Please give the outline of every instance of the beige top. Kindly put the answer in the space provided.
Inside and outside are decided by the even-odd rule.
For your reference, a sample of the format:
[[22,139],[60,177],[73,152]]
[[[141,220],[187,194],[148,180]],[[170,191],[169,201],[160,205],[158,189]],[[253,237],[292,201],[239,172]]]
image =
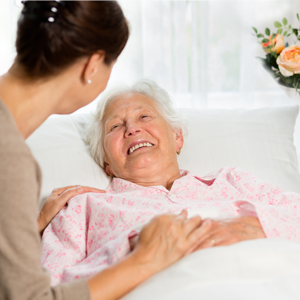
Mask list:
[[80,280],[54,287],[50,287],[50,278],[46,270],[42,268],[40,263],[41,251],[41,240],[38,231],[37,221],[38,211],[38,205],[41,182],[41,173],[38,165],[24,141],[24,139],[18,130],[10,111],[0,99],[0,300],[43,300],[45,299],[86,300],[90,299],[88,286],[86,280]]

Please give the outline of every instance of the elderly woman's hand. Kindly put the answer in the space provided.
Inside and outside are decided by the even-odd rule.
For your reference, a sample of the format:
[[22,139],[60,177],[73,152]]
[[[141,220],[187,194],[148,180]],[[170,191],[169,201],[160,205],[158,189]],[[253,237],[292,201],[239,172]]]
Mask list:
[[41,235],[45,229],[51,221],[57,214],[67,203],[70,199],[80,194],[89,192],[102,193],[106,191],[95,188],[84,186],[76,185],[72,185],[74,186],[70,186],[54,189],[43,205],[38,217],[38,228]]
[[194,251],[206,248],[217,246],[221,246],[230,245],[238,242],[247,240],[264,238],[266,237],[258,219],[255,217],[247,216],[236,218],[227,220],[217,221],[208,219],[204,220],[200,228],[201,236],[198,242],[198,245]]
[[198,216],[188,219],[186,209],[180,215],[163,215],[155,218],[148,224],[144,228],[140,233],[139,238],[132,255],[135,256],[135,260],[137,264],[142,265],[153,274],[167,267],[192,251],[197,244],[201,235],[200,225],[202,221],[199,215]]

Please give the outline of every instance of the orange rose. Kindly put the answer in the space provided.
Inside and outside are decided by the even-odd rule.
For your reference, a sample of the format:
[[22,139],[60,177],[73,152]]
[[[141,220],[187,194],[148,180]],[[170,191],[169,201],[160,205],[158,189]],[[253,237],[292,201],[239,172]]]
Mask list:
[[[276,34],[275,38],[272,41],[272,34],[269,38],[269,42],[265,43],[262,43],[263,48],[266,53],[270,53],[271,52],[270,49],[266,49],[266,47],[268,47],[272,45],[272,51],[277,53],[278,54],[282,52],[282,51],[285,47],[284,43],[284,39],[282,35]],[[274,45],[276,41],[276,45],[274,47]]]
[[288,77],[292,76],[295,74],[300,74],[300,45],[294,45],[284,49],[278,57],[276,61],[279,67],[279,69],[283,76]]

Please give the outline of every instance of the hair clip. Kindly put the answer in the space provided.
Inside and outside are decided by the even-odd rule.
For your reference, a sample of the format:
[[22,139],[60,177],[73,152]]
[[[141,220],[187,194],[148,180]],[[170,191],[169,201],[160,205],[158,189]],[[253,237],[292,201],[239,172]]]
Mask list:
[[47,22],[51,23],[56,22],[60,15],[59,12],[59,6],[65,6],[65,5],[64,1],[55,0],[53,1],[31,1],[27,0],[25,1],[21,1],[21,2],[24,6],[22,13],[24,15],[30,19],[38,20],[43,22]]

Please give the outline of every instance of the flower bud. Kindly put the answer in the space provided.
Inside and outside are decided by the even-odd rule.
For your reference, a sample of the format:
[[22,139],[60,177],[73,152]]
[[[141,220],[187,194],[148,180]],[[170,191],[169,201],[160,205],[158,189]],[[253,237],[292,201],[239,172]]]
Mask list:
[[[275,37],[272,41],[272,34],[269,38],[269,41],[266,43],[262,43],[263,48],[266,53],[270,53],[272,49],[272,51],[278,53],[276,54],[280,54],[285,47],[284,40],[283,36],[278,34],[277,33]],[[270,46],[272,46],[271,50],[266,48]]]

